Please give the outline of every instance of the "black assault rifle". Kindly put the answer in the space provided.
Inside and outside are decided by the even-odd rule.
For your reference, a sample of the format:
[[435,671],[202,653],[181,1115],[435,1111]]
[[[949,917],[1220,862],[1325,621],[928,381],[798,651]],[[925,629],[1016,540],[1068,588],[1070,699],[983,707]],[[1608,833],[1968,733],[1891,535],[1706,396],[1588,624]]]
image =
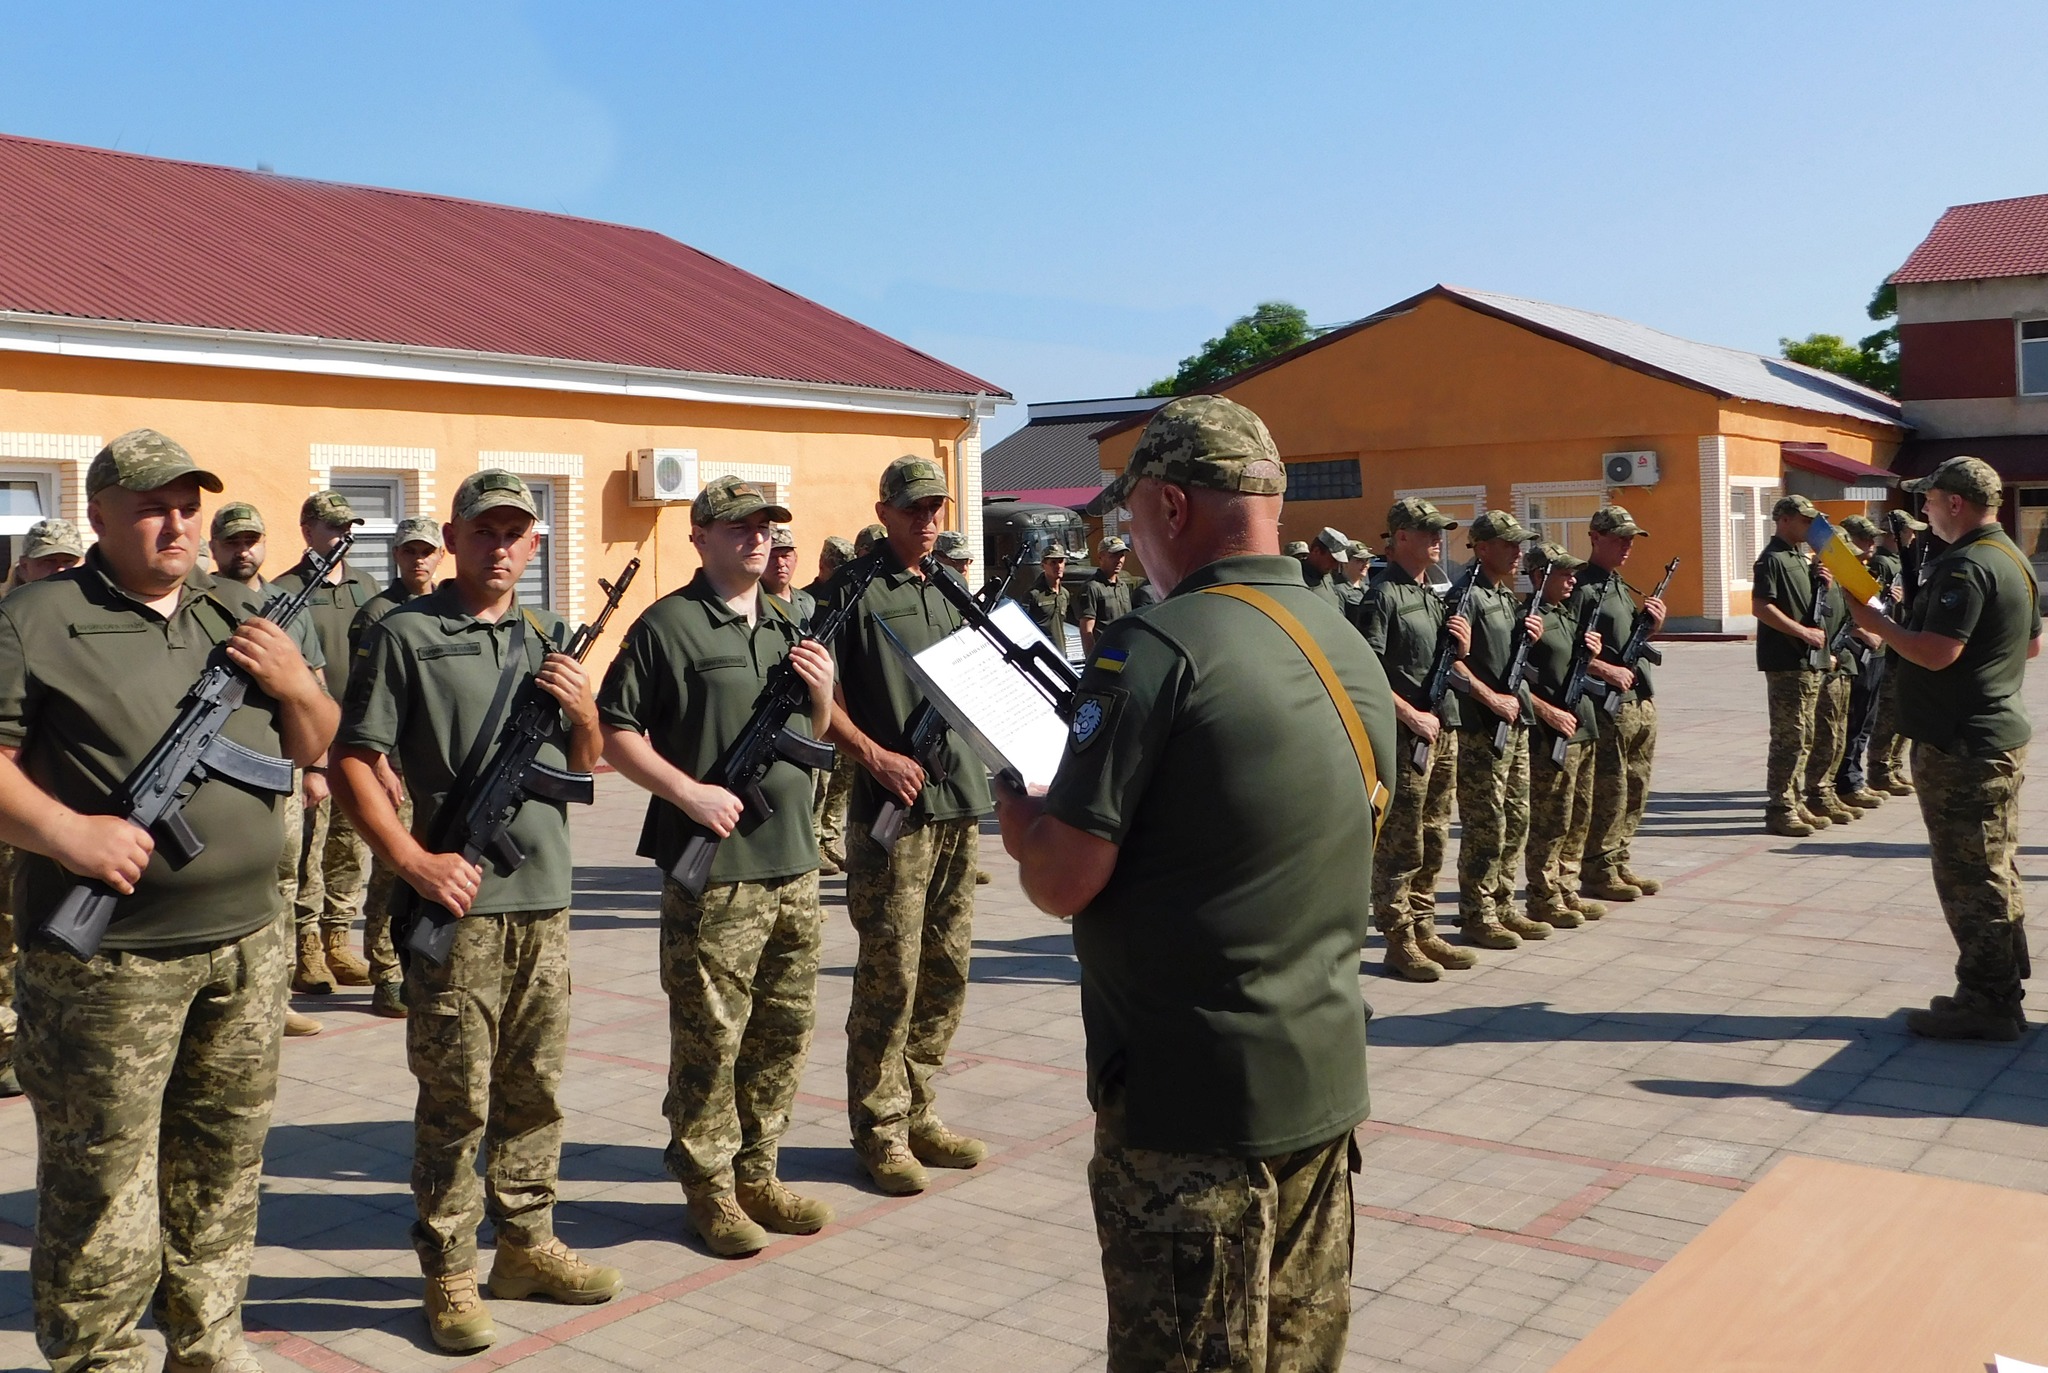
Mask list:
[[[1573,649],[1563,688],[1555,704],[1560,709],[1575,715],[1580,702],[1587,693],[1616,695],[1590,674],[1590,667],[1595,655],[1586,642],[1597,626],[1600,612],[1600,597],[1589,595],[1584,605],[1574,632]],[[1570,738],[1570,734],[1557,734],[1554,739],[1551,755],[1553,765],[1563,767]]]
[[[1035,637],[1020,643],[997,625],[975,596],[953,572],[928,555],[920,565],[926,577],[960,613],[966,626],[981,634],[1012,668],[1021,673],[1053,706],[1062,719],[1069,717],[1080,678],[1063,656]],[[928,781],[946,781],[945,742],[950,727],[930,700],[921,701],[906,724],[910,754],[924,768]],[[870,834],[887,852],[900,836],[907,810],[897,798],[885,797]]]
[[[1647,661],[1653,665],[1661,665],[1664,660],[1662,652],[1649,642],[1653,627],[1648,616],[1639,613],[1634,618],[1630,634],[1617,655],[1617,661],[1632,672],[1637,671],[1639,662]],[[1659,582],[1644,602],[1661,597],[1671,581],[1680,562],[1680,557],[1674,556],[1667,565]],[[1604,707],[1611,716],[1618,716],[1624,693],[1610,692]]]
[[986,611],[991,611],[1003,598],[1014,572],[1017,558],[1013,555],[1000,561],[995,575],[990,578],[976,595],[977,603]]
[[[763,823],[776,813],[761,784],[778,759],[814,772],[831,770],[837,758],[833,746],[788,729],[789,718],[809,703],[811,690],[787,659],[771,668],[752,715],[703,780],[734,793],[744,802],[745,812]],[[701,896],[707,885],[721,837],[695,821],[688,822],[692,833],[668,875],[693,897]],[[856,612],[864,592],[880,570],[881,560],[871,554],[862,567],[848,574],[852,584],[838,608],[802,634],[802,638],[829,647]]]
[[[245,701],[253,679],[227,657],[224,644],[215,647],[201,675],[184,696],[172,725],[112,795],[110,811],[151,834],[157,850],[173,870],[181,870],[202,853],[207,845],[188,825],[182,813],[199,786],[215,776],[257,791],[287,796],[294,787],[291,761],[259,754],[232,741],[221,733],[228,719]],[[40,935],[85,960],[97,951],[109,927],[119,898],[113,888],[94,879],[73,884],[41,927]],[[302,586],[297,591],[273,595],[256,614],[283,629],[289,629],[355,540],[346,532],[326,554],[310,557]]]
[[[1813,589],[1806,627],[1820,629],[1824,628],[1829,613],[1831,584],[1821,579],[1818,568],[1812,568],[1809,573]],[[1822,644],[1807,648],[1806,656],[1809,668],[1820,671],[1826,671],[1832,660],[1824,636]]]
[[[530,795],[566,803],[589,804],[595,800],[592,774],[559,769],[537,762],[538,750],[561,725],[561,704],[538,684],[537,675],[525,681],[494,747],[470,784],[443,797],[427,847],[434,853],[458,853],[470,864],[481,864],[487,856],[506,875],[520,868],[528,857],[511,835],[510,826]],[[393,931],[401,946],[439,966],[447,961],[455,939],[457,916],[400,882],[392,899]],[[608,599],[595,619],[579,629],[561,652],[581,663],[585,659],[641,567],[636,557],[625,566],[615,584],[598,580]]]
[[[1516,650],[1502,682],[1502,691],[1511,697],[1518,690],[1526,673],[1533,644],[1528,636],[1523,622],[1536,612],[1541,603],[1548,568],[1546,564],[1531,573],[1532,587],[1529,598],[1522,606],[1514,628],[1517,640]],[[1507,752],[1511,731],[1511,723],[1503,717],[1497,723],[1493,739],[1493,748],[1497,755]]]
[[[1454,669],[1459,657],[1457,646],[1449,631],[1449,619],[1467,616],[1477,577],[1476,561],[1468,571],[1461,587],[1454,591],[1429,672],[1425,678],[1417,704],[1442,718],[1442,705],[1445,695],[1456,683]],[[1419,738],[1411,752],[1410,765],[1420,772],[1428,771],[1431,745]]]

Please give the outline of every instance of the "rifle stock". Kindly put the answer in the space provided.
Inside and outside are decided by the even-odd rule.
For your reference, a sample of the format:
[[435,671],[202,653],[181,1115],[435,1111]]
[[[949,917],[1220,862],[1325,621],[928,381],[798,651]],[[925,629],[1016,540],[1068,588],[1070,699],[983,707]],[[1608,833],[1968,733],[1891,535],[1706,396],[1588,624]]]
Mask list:
[[[1442,703],[1446,693],[1455,683],[1454,669],[1459,657],[1456,643],[1449,631],[1449,620],[1467,616],[1478,572],[1476,561],[1469,569],[1446,614],[1430,669],[1422,686],[1420,706],[1438,716],[1440,724],[1443,716]],[[1420,773],[1428,770],[1431,744],[1418,739],[1410,752],[1410,766]]]
[[[1529,597],[1521,607],[1514,629],[1517,647],[1503,680],[1502,691],[1509,695],[1516,693],[1525,677],[1533,644],[1526,632],[1524,621],[1534,614],[1541,602],[1544,581],[1548,575],[1548,567],[1540,567],[1531,574],[1532,588]],[[1493,738],[1493,748],[1497,755],[1507,751],[1512,734],[1511,722],[1503,718],[1497,722]]]

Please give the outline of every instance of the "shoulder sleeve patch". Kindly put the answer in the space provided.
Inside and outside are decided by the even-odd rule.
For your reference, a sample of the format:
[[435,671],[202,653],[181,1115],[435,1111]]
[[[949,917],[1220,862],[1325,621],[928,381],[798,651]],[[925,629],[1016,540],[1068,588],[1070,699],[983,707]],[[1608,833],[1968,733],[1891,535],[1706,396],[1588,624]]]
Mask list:
[[1113,734],[1128,694],[1125,690],[1112,689],[1085,692],[1078,694],[1070,729],[1072,746],[1076,752],[1084,751],[1103,738]]

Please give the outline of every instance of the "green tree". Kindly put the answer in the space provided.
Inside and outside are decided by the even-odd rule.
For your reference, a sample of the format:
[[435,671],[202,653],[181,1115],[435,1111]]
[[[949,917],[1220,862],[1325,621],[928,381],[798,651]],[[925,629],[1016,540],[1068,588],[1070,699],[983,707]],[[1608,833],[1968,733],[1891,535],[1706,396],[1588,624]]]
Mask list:
[[[1866,336],[1853,345],[1838,335],[1814,333],[1801,340],[1780,338],[1781,356],[1796,362],[1840,375],[1866,386],[1896,396],[1899,389],[1899,367],[1898,330],[1895,323]],[[1888,282],[1877,289],[1867,307],[1867,313],[1874,322],[1897,318],[1896,289]]]
[[1157,381],[1137,394],[1145,396],[1170,396],[1201,392],[1244,370],[1327,332],[1310,326],[1306,311],[1289,303],[1273,301],[1259,304],[1252,313],[1234,320],[1221,336],[1208,340],[1198,353],[1181,361],[1174,376]]

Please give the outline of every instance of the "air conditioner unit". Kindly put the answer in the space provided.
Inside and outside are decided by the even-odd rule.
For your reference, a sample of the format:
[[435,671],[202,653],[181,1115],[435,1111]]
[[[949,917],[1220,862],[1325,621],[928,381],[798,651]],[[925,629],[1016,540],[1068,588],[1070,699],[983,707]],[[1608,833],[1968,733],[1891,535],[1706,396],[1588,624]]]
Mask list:
[[1609,487],[1648,486],[1655,485],[1659,480],[1659,466],[1658,455],[1654,450],[1606,453],[1602,459],[1604,483]]
[[693,500],[700,490],[697,450],[684,448],[653,448],[638,450],[634,455],[634,504],[661,504]]

